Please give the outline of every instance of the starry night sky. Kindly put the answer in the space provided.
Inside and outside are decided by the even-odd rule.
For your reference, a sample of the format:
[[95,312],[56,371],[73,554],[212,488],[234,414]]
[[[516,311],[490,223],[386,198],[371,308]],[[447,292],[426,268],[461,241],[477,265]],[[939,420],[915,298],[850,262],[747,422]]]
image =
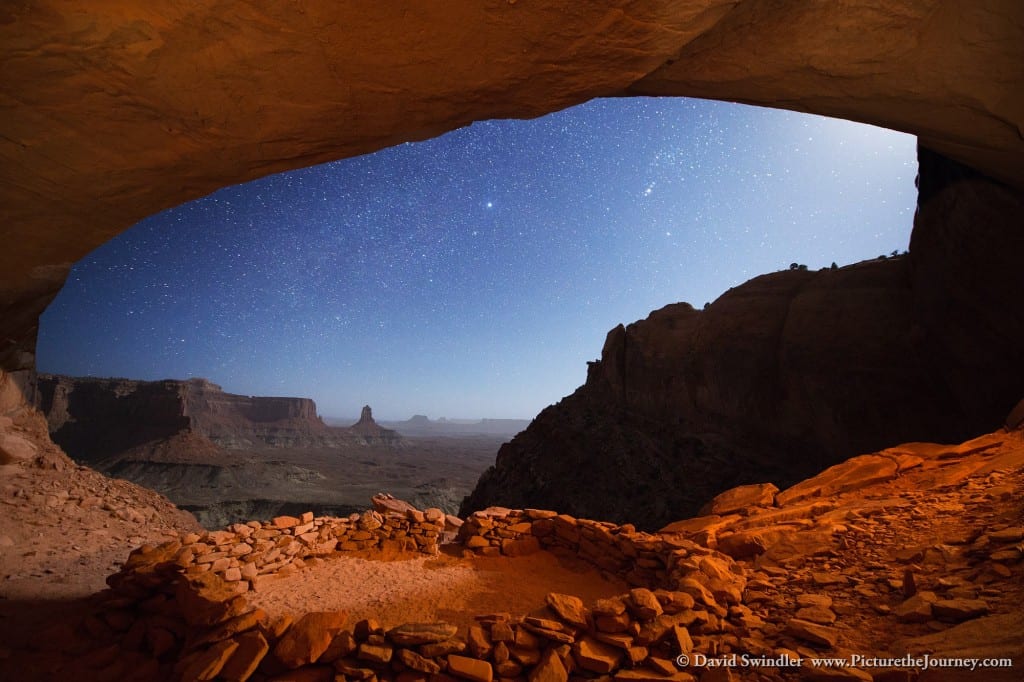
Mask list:
[[531,417],[584,382],[587,360],[598,359],[606,332],[671,302],[687,301],[698,307],[753,276],[803,262],[813,269],[875,257],[907,246],[916,195],[914,137],[839,120],[726,103],[674,98],[598,100],[532,121],[487,121],[430,140],[235,186],[149,218],[78,262],[64,289],[42,318],[37,357],[41,372],[146,379],[205,377],[238,394],[313,396],[322,416],[355,417],[366,402],[380,419],[405,419],[417,412],[434,418]]

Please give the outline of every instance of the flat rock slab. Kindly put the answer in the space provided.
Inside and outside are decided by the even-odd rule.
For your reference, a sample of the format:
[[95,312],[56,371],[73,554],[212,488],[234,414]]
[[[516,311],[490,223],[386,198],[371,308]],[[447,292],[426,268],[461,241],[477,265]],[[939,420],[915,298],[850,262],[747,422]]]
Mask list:
[[433,622],[429,623],[410,623],[401,625],[387,632],[387,637],[393,642],[402,646],[412,646],[440,642],[450,639],[458,632],[458,626],[443,622]]
[[988,613],[988,605],[984,600],[958,598],[941,600],[932,603],[932,613],[940,620],[959,622],[968,620],[982,616]]
[[315,612],[306,614],[291,626],[274,648],[274,655],[281,663],[290,668],[294,668],[314,662],[324,653],[335,637],[343,629],[347,619],[347,614],[341,610],[336,612]]
[[700,510],[701,515],[724,515],[738,512],[747,513],[748,508],[754,506],[771,506],[775,500],[775,494],[779,491],[778,487],[771,483],[761,483],[735,487],[719,494]]
[[[999,682],[1018,682],[1020,677],[1021,653],[1024,649],[1024,611],[1014,613],[985,616],[952,627],[942,631],[895,642],[891,650],[898,655],[908,654],[918,656],[927,653],[937,658],[1014,658],[1014,668],[985,668],[983,679]],[[945,678],[940,675],[941,671],[933,671],[933,677],[920,679],[947,680],[965,679],[965,670],[949,669]]]
[[788,620],[786,632],[798,638],[811,643],[831,648],[835,646],[838,641],[838,632],[832,628],[796,618]]
[[823,497],[854,490],[873,484],[889,480],[896,476],[898,469],[897,463],[891,458],[878,455],[862,455],[831,467],[817,476],[797,484],[786,490],[777,494],[775,498],[777,505],[782,506],[811,497]]

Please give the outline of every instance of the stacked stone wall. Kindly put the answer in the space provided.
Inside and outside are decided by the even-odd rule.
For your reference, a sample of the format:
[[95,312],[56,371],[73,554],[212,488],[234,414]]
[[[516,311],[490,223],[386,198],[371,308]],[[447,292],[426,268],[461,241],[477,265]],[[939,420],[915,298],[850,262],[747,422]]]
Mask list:
[[449,534],[456,529],[440,509],[382,513],[372,510],[342,518],[313,516],[310,511],[298,517],[282,516],[269,521],[251,521],[245,524],[233,524],[224,530],[187,534],[156,546],[145,545],[132,552],[122,572],[128,574],[140,567],[168,562],[180,567],[187,576],[211,572],[242,592],[259,589],[260,585],[276,577],[293,573],[306,565],[339,553],[376,550],[436,554],[447,523]]
[[434,553],[444,533],[459,525],[436,510],[355,514],[347,518],[279,517],[269,522],[236,525],[222,531],[191,535],[134,551],[121,571],[107,579],[111,589],[101,595],[97,610],[82,623],[94,642],[69,672],[84,679],[165,680],[452,680],[487,682],[500,678],[561,681],[612,676],[618,681],[693,680],[676,665],[676,656],[693,652],[720,653],[716,637],[736,630],[732,619],[750,614],[740,601],[746,582],[743,570],[728,557],[686,541],[635,532],[631,527],[576,519],[549,511],[493,509],[468,517],[452,540],[478,555],[514,555],[545,550],[575,556],[632,583],[649,583],[657,589],[640,588],[587,605],[575,595],[548,593],[545,610],[530,615],[503,613],[479,614],[468,629],[444,622],[408,623],[387,629],[372,619],[349,624],[345,612],[321,612],[271,619],[262,609],[249,607],[245,594],[270,579],[339,553],[391,549]]
[[[701,570],[702,559],[719,553],[679,536],[638,532],[632,524],[618,525],[614,523],[581,519],[551,511],[534,509],[518,510],[494,507],[474,513],[465,519],[458,532],[458,541],[467,549],[481,556],[509,555],[516,556],[542,550],[578,558],[590,564],[608,575],[623,579],[632,586],[677,589]],[[721,582],[723,586],[737,584],[736,574]],[[727,599],[735,604],[740,598],[738,592]]]

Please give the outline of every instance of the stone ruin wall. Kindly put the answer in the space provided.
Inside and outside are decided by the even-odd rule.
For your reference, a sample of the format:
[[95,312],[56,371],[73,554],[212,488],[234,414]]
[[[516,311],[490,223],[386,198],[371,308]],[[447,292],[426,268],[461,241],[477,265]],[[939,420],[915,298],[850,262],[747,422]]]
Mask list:
[[[831,586],[852,584],[849,577],[807,557],[830,554],[834,536],[869,537],[890,525],[885,514],[927,494],[942,506],[944,490],[959,500],[968,494],[983,515],[994,495],[1012,496],[1012,486],[997,486],[1020,461],[1019,436],[1002,430],[955,446],[914,443],[851,459],[783,492],[769,484],[743,486],[718,495],[699,518],[681,521],[656,534],[637,532],[633,526],[580,519],[548,510],[492,508],[458,519],[433,508],[421,512],[387,496],[374,496],[375,509],[343,518],[286,517],[232,526],[223,531],[181,534],[166,543],[136,548],[83,621],[68,625],[88,637],[80,642],[45,641],[43,651],[55,646],[74,660],[60,672],[68,679],[322,681],[491,682],[497,678],[552,682],[601,678],[602,682],[694,682],[694,674],[675,661],[681,654],[719,657],[740,651],[756,656],[811,656],[835,648],[841,637],[828,594]],[[467,631],[447,622],[406,623],[386,630],[373,618],[350,624],[344,612],[317,612],[273,618],[247,602],[248,593],[298,569],[348,552],[437,554],[441,545],[482,556],[515,556],[541,551],[581,560],[634,586],[625,593],[588,604],[572,594],[548,593],[545,610],[531,614],[493,613],[475,615]],[[849,589],[874,602],[887,593],[897,600],[875,610],[898,623],[961,623],[986,614],[1024,556],[1024,526],[1003,523],[964,538],[944,540],[957,546],[905,547],[898,537],[890,542],[895,563]],[[749,556],[748,544],[771,556],[780,533],[801,547],[781,548],[787,568],[767,566],[754,572],[731,557]],[[798,599],[768,623],[758,613],[782,581],[796,583]],[[874,680],[910,680],[907,670],[883,670]],[[782,649],[763,636],[767,628],[786,637]],[[883,505],[866,489],[885,484]],[[817,585],[821,594],[804,593],[801,583]],[[847,679],[866,679],[855,669]]]
[[607,576],[619,578],[633,586],[677,586],[700,567],[689,558],[693,554],[718,554],[692,541],[676,536],[638,532],[633,525],[580,519],[548,510],[514,510],[497,507],[474,513],[463,520],[437,509],[378,512],[374,509],[341,518],[315,517],[310,511],[299,517],[281,516],[269,521],[232,524],[225,530],[182,535],[157,546],[147,545],[134,550],[115,581],[145,566],[169,562],[179,567],[187,577],[210,572],[242,594],[338,553],[365,551],[406,552],[436,554],[442,541],[454,541],[477,556],[520,556],[543,550],[583,560]]
[[239,592],[254,590],[274,578],[291,574],[307,565],[339,552],[386,550],[436,554],[443,532],[453,536],[458,518],[447,516],[438,508],[424,511],[412,510],[405,513],[368,511],[342,518],[316,517],[310,511],[299,517],[281,516],[269,521],[231,524],[226,530],[186,534],[157,546],[143,546],[132,552],[120,575],[131,574],[136,567],[169,562],[181,568],[187,577],[211,572]]
[[[731,608],[738,609],[747,580],[733,559],[687,540],[638,532],[631,526],[578,519],[551,511],[493,508],[461,520],[436,510],[370,511],[343,518],[286,517],[234,525],[225,530],[183,535],[157,546],[142,546],[133,552],[121,571],[107,579],[111,589],[100,595],[98,609],[82,625],[95,642],[75,663],[86,679],[101,673],[123,679],[224,680],[265,679],[285,673],[302,675],[301,679],[416,680],[457,678],[487,682],[501,676],[567,680],[569,676],[613,675],[620,680],[682,679],[673,657],[696,650],[711,652],[717,646],[709,634],[720,632]],[[344,552],[394,550],[437,554],[441,541],[450,541],[479,556],[516,556],[544,550],[578,558],[637,587],[625,594],[586,606],[575,595],[548,594],[548,618],[503,613],[479,615],[465,637],[457,636],[458,627],[447,623],[413,623],[386,630],[372,620],[348,624],[344,613],[314,613],[271,620],[264,611],[248,606],[245,595],[280,577]]]

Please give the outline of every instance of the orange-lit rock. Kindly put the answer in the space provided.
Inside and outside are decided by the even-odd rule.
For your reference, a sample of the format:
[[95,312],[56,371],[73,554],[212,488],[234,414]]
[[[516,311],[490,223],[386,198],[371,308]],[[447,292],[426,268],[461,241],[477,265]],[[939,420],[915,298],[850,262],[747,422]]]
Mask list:
[[347,619],[347,614],[343,612],[313,612],[305,615],[293,624],[274,647],[273,656],[289,668],[296,668],[316,661],[327,649],[336,635],[340,633]]
[[72,262],[145,216],[228,185],[276,172],[368,152],[403,141],[426,138],[486,117],[534,117],[599,96],[629,93],[710,97],[786,107],[861,120],[921,135],[925,144],[993,176],[1024,187],[1022,98],[1024,26],[1020,4],[995,0],[956,6],[927,0],[784,5],[716,0],[682,3],[646,2],[446,3],[442,6],[328,3],[258,7],[228,0],[214,5],[159,7],[140,2],[84,7],[67,0],[48,0],[5,10],[0,18],[4,132],[0,146],[0,204],[5,207],[4,249],[0,255],[0,366],[7,370],[30,365],[37,315],[60,287]]

